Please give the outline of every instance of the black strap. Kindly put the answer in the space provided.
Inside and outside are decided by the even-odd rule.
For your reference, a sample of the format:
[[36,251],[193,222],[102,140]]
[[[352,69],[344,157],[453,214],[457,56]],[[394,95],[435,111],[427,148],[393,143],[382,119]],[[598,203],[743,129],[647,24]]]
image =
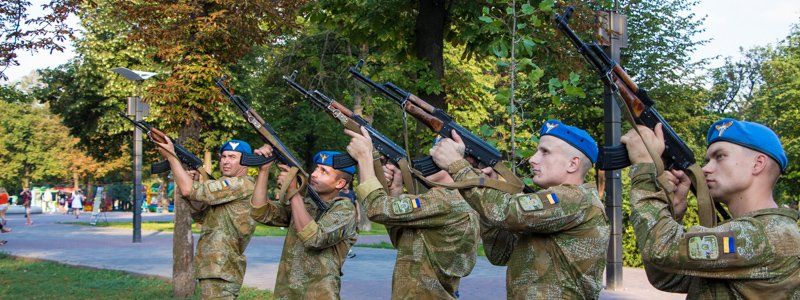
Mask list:
[[268,163],[274,161],[278,156],[274,155],[267,157],[261,155],[257,155],[245,154],[243,152],[240,160],[240,164],[244,166],[260,166]]
[[158,162],[151,164],[151,174],[161,174],[165,172],[170,171],[170,166],[169,161],[165,160],[164,161]]
[[607,146],[599,148],[599,153],[598,157],[597,168],[601,170],[614,170],[626,168],[632,164],[629,159],[627,150],[624,144],[620,144],[613,146]]

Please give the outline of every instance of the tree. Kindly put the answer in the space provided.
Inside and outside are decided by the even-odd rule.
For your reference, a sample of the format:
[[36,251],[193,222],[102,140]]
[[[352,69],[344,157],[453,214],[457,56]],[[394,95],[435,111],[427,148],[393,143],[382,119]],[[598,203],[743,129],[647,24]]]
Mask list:
[[31,17],[28,10],[31,5],[30,1],[19,0],[17,1],[4,1],[0,3],[0,80],[7,79],[5,71],[8,67],[19,65],[16,52],[20,50],[33,51],[41,50],[58,51],[63,51],[64,47],[62,43],[72,36],[73,30],[65,22],[68,16],[76,11],[78,0],[51,0],[42,5],[43,15],[38,17]]
[[69,177],[69,162],[63,158],[63,154],[73,151],[72,139],[58,117],[49,114],[46,108],[34,103],[33,99],[29,96],[20,92],[6,89],[6,93],[17,93],[13,98],[23,100],[18,102],[10,102],[10,98],[5,98],[6,101],[0,101],[0,114],[7,117],[0,119],[0,160],[0,182],[5,186],[14,188],[29,187],[33,181],[63,181]]
[[[280,34],[294,26],[295,12],[305,1],[237,1],[231,0],[184,2],[158,0],[135,2],[116,2],[118,18],[132,25],[128,36],[130,40],[153,52],[152,59],[166,68],[167,78],[157,82],[149,90],[149,97],[145,99],[154,109],[155,116],[161,120],[162,128],[169,132],[180,132],[179,140],[191,149],[206,149],[220,144],[220,139],[229,136],[230,124],[235,124],[233,112],[213,84],[212,78],[229,73],[226,69],[250,51],[252,46],[274,41]],[[175,229],[173,243],[174,262],[173,273],[174,296],[185,297],[193,294],[194,282],[191,272],[193,246],[190,228],[191,221],[186,204],[182,201],[176,201]]]

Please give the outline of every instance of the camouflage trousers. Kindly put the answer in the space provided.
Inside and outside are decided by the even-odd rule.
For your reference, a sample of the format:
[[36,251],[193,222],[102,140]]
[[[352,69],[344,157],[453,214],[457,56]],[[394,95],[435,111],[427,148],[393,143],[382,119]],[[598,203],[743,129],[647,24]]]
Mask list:
[[217,278],[206,278],[204,279],[199,279],[199,283],[201,291],[202,299],[236,299],[238,295],[241,285]]

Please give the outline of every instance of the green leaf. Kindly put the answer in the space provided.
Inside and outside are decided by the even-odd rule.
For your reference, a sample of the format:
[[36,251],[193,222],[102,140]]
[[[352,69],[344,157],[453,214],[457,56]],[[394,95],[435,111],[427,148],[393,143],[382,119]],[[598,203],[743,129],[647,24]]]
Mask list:
[[501,88],[495,96],[495,101],[503,105],[507,105],[509,102],[509,93],[507,88]]
[[486,137],[491,136],[494,134],[494,128],[486,124],[483,124],[480,128],[480,132],[482,136]]
[[524,29],[526,26],[526,24],[524,23],[518,23],[517,25],[517,29],[520,30]]
[[528,177],[524,177],[526,178],[523,178],[523,183],[524,181],[525,185],[531,186],[533,185],[533,181],[532,178]]
[[580,78],[580,77],[577,73],[571,72],[570,71],[569,78],[569,82],[574,85],[576,85],[578,82]]
[[528,75],[531,86],[537,86],[544,74],[544,70],[536,66]]
[[522,13],[526,15],[529,15],[534,13],[534,7],[527,3],[526,3],[522,5]]
[[480,20],[486,23],[492,23],[493,19],[491,17],[487,16],[484,15],[484,16],[479,17],[479,21]]
[[552,95],[551,98],[551,103],[555,106],[559,106],[561,103],[561,97],[557,95]]
[[485,15],[488,15],[490,11],[488,7],[484,6],[482,9],[482,13]]
[[551,12],[554,5],[554,0],[543,0],[539,5],[539,9],[544,12]]
[[548,82],[549,85],[556,88],[561,87],[562,87],[562,85],[560,81],[556,78],[551,78]]
[[582,89],[576,86],[569,84],[565,85],[564,86],[564,91],[565,91],[567,95],[581,98],[585,98],[586,95]]
[[542,25],[541,20],[535,15],[531,15],[530,20],[531,23],[536,27],[538,27]]
[[506,110],[509,115],[513,115],[517,112],[517,108],[515,106],[509,105],[506,108]]

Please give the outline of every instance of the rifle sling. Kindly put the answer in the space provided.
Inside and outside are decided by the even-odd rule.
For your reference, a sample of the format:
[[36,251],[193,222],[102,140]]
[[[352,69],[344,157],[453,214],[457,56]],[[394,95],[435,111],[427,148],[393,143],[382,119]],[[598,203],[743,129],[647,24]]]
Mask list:
[[[715,227],[717,223],[717,217],[713,203],[705,179],[704,174],[697,163],[695,163],[685,170],[690,179],[691,183],[696,189],[695,193],[698,203],[698,213],[700,225],[704,227]],[[661,156],[655,153],[653,145],[650,145],[642,136],[633,117],[629,107],[622,101],[620,93],[620,97],[614,97],[618,103],[626,119],[632,126],[635,131],[642,139],[643,143],[649,154],[655,164],[657,177],[656,180],[663,189],[667,197],[667,205],[671,214],[675,217],[672,202],[674,186],[667,179],[664,173],[664,165]]]

